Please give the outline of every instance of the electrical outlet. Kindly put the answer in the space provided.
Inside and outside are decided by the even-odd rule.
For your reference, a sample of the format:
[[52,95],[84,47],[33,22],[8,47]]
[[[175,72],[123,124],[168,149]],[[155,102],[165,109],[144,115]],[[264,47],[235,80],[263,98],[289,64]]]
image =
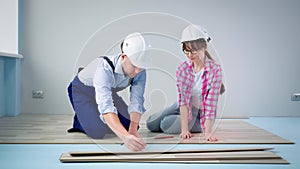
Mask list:
[[44,97],[44,92],[43,91],[39,91],[35,90],[33,91],[32,92],[32,98],[41,99],[45,98]]
[[292,93],[291,100],[294,101],[300,101],[300,93],[294,93],[293,95]]

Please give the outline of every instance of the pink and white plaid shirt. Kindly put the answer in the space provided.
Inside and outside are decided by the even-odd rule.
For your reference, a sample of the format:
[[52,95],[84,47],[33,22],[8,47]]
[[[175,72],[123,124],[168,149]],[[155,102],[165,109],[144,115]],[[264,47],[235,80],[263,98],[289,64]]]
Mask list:
[[[220,94],[220,90],[222,82],[222,73],[221,66],[212,60],[207,58],[204,68],[204,71],[201,78],[202,80],[202,105],[200,113],[200,121],[203,132],[205,128],[204,124],[206,119],[214,119],[216,116],[217,106],[218,102],[218,98]],[[179,101],[178,99],[179,106],[187,105],[189,113],[189,122],[192,116],[191,93],[194,84],[194,80],[195,76],[193,72],[193,66],[192,62],[185,61],[179,65],[176,71],[177,82],[177,86],[179,95]]]

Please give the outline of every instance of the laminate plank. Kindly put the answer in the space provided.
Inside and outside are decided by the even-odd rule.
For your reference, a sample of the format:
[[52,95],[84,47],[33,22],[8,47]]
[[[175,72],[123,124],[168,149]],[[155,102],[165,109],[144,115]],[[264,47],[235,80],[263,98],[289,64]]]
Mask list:
[[[288,163],[285,159],[284,161],[280,156],[268,151],[245,151],[243,152],[232,152],[196,153],[174,154],[142,154],[126,155],[104,156],[73,156],[69,153],[63,153],[60,157],[60,162],[168,162],[173,163],[171,162],[180,163],[178,162],[184,163],[188,162],[189,163],[223,163],[223,161],[227,163],[245,163],[245,162],[253,164],[261,163],[261,159],[265,163],[268,161],[276,164],[283,163],[285,164]],[[273,161],[278,160],[277,163]]]
[[243,147],[241,148],[226,148],[206,149],[195,149],[175,150],[151,150],[135,152],[114,151],[108,152],[101,152],[97,151],[93,152],[89,151],[85,151],[69,152],[70,155],[75,156],[99,156],[118,155],[132,155],[151,154],[175,154],[194,153],[198,153],[225,152],[241,152],[248,151],[246,152],[253,151],[260,151],[271,150],[274,148],[266,147]]
[[[102,139],[92,139],[81,133],[67,133],[67,131],[72,125],[73,115],[55,115],[33,114],[22,114],[15,117],[0,117],[0,144],[20,144],[24,143],[41,144],[55,144],[59,143],[64,144],[121,144],[122,142],[115,134],[108,134]],[[143,137],[145,142],[149,144],[293,144],[293,142],[260,128],[240,119],[220,119],[216,121],[215,131],[214,134],[220,140],[213,143],[205,141],[203,135],[199,133],[193,133],[193,137],[190,139],[181,140],[177,135],[171,135],[173,138],[155,139],[158,137],[171,136],[161,133],[154,133],[147,130],[145,123],[141,123],[139,133]]]

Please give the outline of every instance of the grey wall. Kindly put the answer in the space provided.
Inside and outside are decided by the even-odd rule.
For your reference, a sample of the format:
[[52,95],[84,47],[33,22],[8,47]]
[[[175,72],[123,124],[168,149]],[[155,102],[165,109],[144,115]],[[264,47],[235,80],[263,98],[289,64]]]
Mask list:
[[[300,116],[300,102],[292,102],[290,98],[292,93],[300,91],[300,78],[297,70],[300,62],[299,51],[300,31],[300,1],[294,0],[256,0],[248,1],[230,0],[226,1],[216,0],[207,1],[193,0],[167,0],[163,1],[155,0],[150,1],[142,0],[112,1],[92,0],[27,0],[21,2],[21,53],[24,57],[23,64],[22,99],[22,113],[69,114],[73,113],[67,97],[66,88],[73,77],[75,70],[80,65],[84,65],[90,60],[98,55],[117,53],[119,43],[126,34],[135,31],[145,32],[154,49],[153,67],[148,74],[148,83],[146,87],[146,101],[145,105],[148,110],[147,114],[154,112],[177,99],[176,88],[174,82],[175,68],[185,57],[180,50],[179,38],[183,28],[190,22],[202,25],[208,30],[212,37],[214,47],[210,46],[213,56],[223,67],[225,84],[227,89],[226,94],[221,97],[219,109],[219,116],[237,117],[244,116]],[[32,90],[41,90],[45,92],[44,99],[31,99]],[[128,92],[124,91],[122,95],[126,97]]]
[[18,54],[18,0],[0,0],[0,48],[0,52]]

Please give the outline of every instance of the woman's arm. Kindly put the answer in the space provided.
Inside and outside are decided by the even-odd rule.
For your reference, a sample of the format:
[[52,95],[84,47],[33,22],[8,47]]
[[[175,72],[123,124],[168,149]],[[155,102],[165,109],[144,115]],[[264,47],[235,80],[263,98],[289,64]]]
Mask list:
[[204,131],[205,139],[209,141],[214,141],[212,142],[219,140],[214,136],[213,135],[213,128],[217,110],[218,100],[220,94],[220,90],[222,82],[222,73],[221,68],[220,66],[216,66],[212,72],[213,74],[211,81],[211,87],[207,94],[206,98],[203,104],[204,106],[205,121],[204,124]]
[[205,122],[205,127],[204,136],[205,140],[214,142],[219,140],[213,135],[213,133],[214,119],[206,119]]
[[190,100],[191,92],[191,84],[192,84],[194,80],[194,76],[190,67],[188,62],[184,62],[180,64],[177,69],[176,72],[177,83],[176,83],[178,91],[179,96],[178,103],[180,108],[181,124],[181,132],[180,137],[184,139],[189,138],[191,138],[192,134],[189,132],[188,125],[189,108],[187,104],[189,104]]
[[188,127],[188,107],[185,105],[181,106],[180,105],[180,109],[181,125],[181,131],[180,138],[187,139],[192,137],[192,135],[189,130]]

